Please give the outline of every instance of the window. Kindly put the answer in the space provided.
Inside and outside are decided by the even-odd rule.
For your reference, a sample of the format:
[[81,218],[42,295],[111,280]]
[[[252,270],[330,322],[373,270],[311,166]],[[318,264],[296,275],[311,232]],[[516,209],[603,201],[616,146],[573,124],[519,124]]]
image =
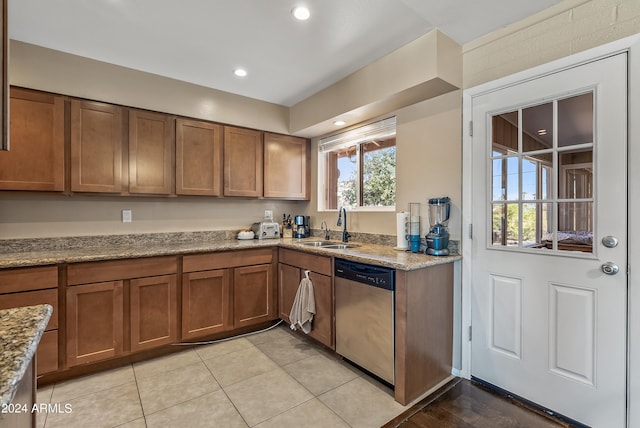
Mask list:
[[593,222],[594,214],[593,169],[594,133],[593,93],[589,92],[491,116],[492,142],[490,159],[492,172],[491,215],[491,245],[495,248],[502,247],[567,251],[592,252]]
[[396,119],[393,117],[320,140],[318,161],[319,210],[331,210],[345,207],[350,209],[385,210],[395,210],[396,178]]

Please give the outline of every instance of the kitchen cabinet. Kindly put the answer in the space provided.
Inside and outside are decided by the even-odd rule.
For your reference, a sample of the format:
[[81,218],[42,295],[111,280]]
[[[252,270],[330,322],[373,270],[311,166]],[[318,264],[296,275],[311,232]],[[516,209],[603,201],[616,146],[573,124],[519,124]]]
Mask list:
[[7,9],[9,0],[0,0],[0,22],[2,27],[0,28],[1,46],[2,65],[0,67],[0,150],[9,150],[9,104],[8,100],[9,96],[9,43],[8,20],[8,13]]
[[116,357],[175,342],[177,338],[177,291],[176,284],[177,258],[172,256],[70,264],[67,268],[66,311],[67,342],[66,347],[66,360],[69,367]]
[[176,194],[182,195],[222,196],[222,135],[223,129],[221,125],[207,122],[184,119],[176,119],[176,170],[175,174],[176,186]]
[[96,102],[73,99],[71,103],[71,127],[70,131],[71,149],[71,191],[78,192],[121,193],[123,188],[122,173],[122,162],[123,142],[125,138],[123,134],[123,109],[119,106]]
[[64,117],[65,104],[64,97],[46,93],[12,87],[11,92],[10,104],[11,110],[10,125],[11,151],[0,151],[0,190],[11,190],[64,191],[64,167],[65,163],[64,144],[64,134],[65,130]]
[[136,194],[151,194],[168,195],[173,193],[174,164],[173,160],[174,146],[174,132],[173,117],[166,114],[134,109],[129,109],[128,167],[129,193]]
[[257,324],[277,318],[277,304],[275,300],[275,283],[273,273],[273,267],[269,264],[261,264],[263,265],[239,267],[234,269],[234,287],[233,291],[234,299],[234,328],[238,328]]
[[37,374],[39,375],[55,371],[59,369],[58,357],[58,268],[54,266],[43,266],[41,267],[34,267],[0,270],[0,309],[43,304],[50,304],[53,308],[53,313],[46,327],[37,350]]
[[271,198],[305,200],[310,200],[310,142],[305,139],[291,136],[269,133],[264,133],[264,198]]
[[183,341],[225,331],[232,329],[232,321],[230,317],[231,302],[230,297],[230,273],[228,269],[216,269],[207,271],[184,273],[182,277],[182,326],[181,337]]
[[277,319],[277,303],[274,268],[274,248],[262,248],[248,250],[188,255],[183,257],[182,294],[182,339],[191,339]]
[[263,190],[263,137],[261,131],[225,126],[224,131],[224,196],[261,197]]
[[281,248],[279,252],[278,278],[279,290],[279,314],[280,318],[290,323],[289,315],[297,292],[298,286],[306,271],[309,270],[309,277],[313,284],[316,312],[312,324],[312,330],[308,335],[331,349],[335,349],[334,302],[334,296],[332,262],[331,258],[293,250]]

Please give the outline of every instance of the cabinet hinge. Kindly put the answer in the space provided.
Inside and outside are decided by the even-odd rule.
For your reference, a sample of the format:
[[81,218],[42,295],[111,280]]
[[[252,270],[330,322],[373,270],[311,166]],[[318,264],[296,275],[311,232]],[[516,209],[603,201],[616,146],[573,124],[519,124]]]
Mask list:
[[472,341],[472,327],[471,324],[468,328],[468,341]]
[[469,124],[469,136],[473,136],[473,121],[470,121]]

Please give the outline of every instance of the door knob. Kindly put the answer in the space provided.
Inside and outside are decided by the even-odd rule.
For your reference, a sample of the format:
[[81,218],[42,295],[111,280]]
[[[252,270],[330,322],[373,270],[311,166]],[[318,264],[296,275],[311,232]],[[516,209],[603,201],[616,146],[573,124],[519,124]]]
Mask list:
[[618,265],[612,262],[607,262],[603,264],[602,263],[601,268],[602,272],[608,275],[614,275],[618,273],[619,269]]

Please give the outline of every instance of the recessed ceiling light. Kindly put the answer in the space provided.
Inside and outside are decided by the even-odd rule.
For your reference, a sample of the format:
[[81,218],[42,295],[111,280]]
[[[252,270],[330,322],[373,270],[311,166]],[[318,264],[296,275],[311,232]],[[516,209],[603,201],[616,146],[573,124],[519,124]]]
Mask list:
[[336,120],[338,121],[333,121],[334,125],[338,126],[342,126],[346,124],[346,122],[342,120]]
[[293,9],[292,8],[292,13],[295,18],[299,20],[307,20],[310,16],[310,12],[308,8],[303,6],[298,6]]
[[234,74],[239,77],[243,77],[247,76],[247,72],[245,69],[241,68],[238,68],[234,70]]

